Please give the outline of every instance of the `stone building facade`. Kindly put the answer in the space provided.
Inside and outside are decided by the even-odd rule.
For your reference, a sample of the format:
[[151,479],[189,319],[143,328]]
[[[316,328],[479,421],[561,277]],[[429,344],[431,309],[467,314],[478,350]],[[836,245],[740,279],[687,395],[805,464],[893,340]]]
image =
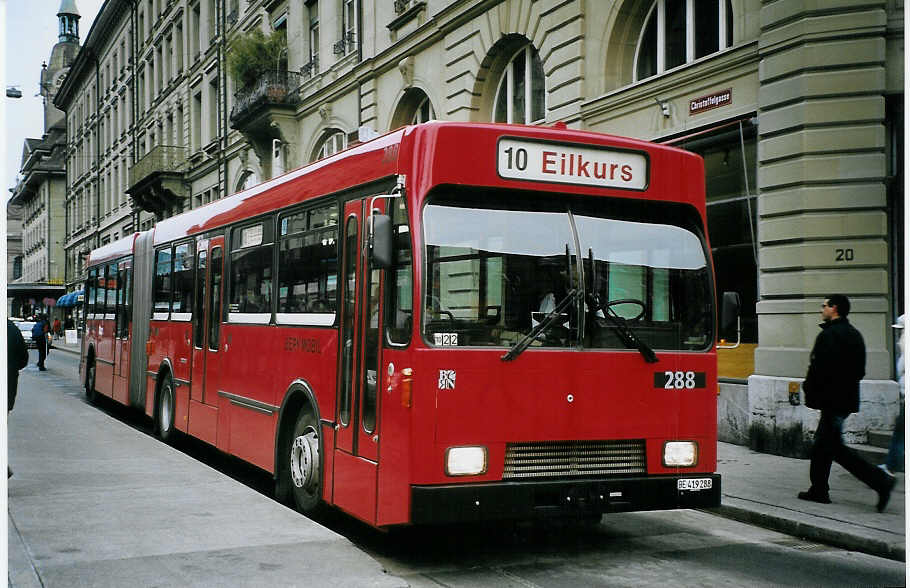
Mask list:
[[[842,291],[854,301],[853,319],[868,343],[865,421],[855,429],[886,426],[897,405],[891,321],[904,310],[903,147],[903,0],[844,0],[833,4],[804,0],[140,0],[105,5],[56,101],[68,113],[67,282],[81,280],[81,252],[165,217],[206,203],[402,125],[431,119],[546,124],[562,121],[573,127],[669,143],[701,154],[706,162],[709,225],[719,290],[738,290],[744,299],[742,344],[736,350],[721,350],[722,410],[729,408],[731,437],[756,439],[813,427],[809,411],[789,404],[791,386],[803,376],[817,328],[819,304],[826,293]],[[256,30],[283,33],[288,45],[252,84],[240,85],[227,73],[226,58],[235,39]]]
[[63,0],[57,15],[59,26],[58,42],[53,46],[49,60],[41,65],[40,92],[44,106],[43,135],[40,139],[28,138],[23,143],[19,180],[8,203],[7,210],[20,217],[21,234],[19,263],[8,276],[8,304],[14,315],[25,316],[40,312],[50,312],[64,291],[65,267],[64,260],[65,218],[61,213],[66,197],[66,129],[63,112],[54,106],[54,98],[79,50],[78,22],[80,17],[73,0]]

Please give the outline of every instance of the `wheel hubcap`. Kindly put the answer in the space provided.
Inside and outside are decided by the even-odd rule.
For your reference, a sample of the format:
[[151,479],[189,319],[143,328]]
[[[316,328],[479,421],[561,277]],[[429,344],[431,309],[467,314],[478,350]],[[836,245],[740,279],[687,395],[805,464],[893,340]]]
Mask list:
[[290,463],[291,477],[295,487],[310,490],[314,488],[318,480],[319,461],[318,440],[317,434],[311,427],[307,427],[303,434],[295,438],[291,448]]
[[161,424],[161,429],[164,433],[170,429],[171,415],[171,404],[170,387],[166,386],[162,391],[160,414]]

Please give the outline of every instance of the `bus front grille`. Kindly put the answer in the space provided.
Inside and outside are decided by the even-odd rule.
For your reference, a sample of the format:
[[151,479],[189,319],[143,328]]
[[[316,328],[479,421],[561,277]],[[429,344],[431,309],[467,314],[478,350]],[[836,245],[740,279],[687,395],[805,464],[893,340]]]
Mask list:
[[573,477],[625,475],[646,473],[646,463],[645,440],[633,440],[601,441],[571,441],[507,443],[503,475],[503,479]]

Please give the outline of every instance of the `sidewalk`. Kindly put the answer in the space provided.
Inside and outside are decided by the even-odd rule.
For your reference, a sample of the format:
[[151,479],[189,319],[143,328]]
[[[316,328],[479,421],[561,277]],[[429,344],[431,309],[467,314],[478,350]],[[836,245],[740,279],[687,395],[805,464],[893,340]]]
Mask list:
[[380,565],[346,539],[269,498],[85,403],[80,390],[68,379],[54,377],[62,368],[50,359],[47,372],[38,372],[34,362],[21,372],[16,407],[9,416],[8,449],[14,476],[8,480],[8,585],[33,587],[80,586],[267,586],[306,585],[405,587],[405,581],[385,573]]
[[746,447],[718,442],[718,471],[722,476],[722,506],[711,511],[721,515],[810,540],[905,562],[905,475],[898,472],[896,484],[887,507],[883,513],[876,512],[877,494],[837,464],[833,464],[829,480],[832,504],[822,504],[798,500],[797,493],[808,488],[809,460],[795,459],[754,452]]
[[[746,447],[718,442],[718,471],[722,476],[722,506],[711,511],[717,514],[811,540],[905,562],[905,478],[903,473],[897,474],[897,482],[887,509],[882,513],[875,512],[876,493],[854,478],[837,464],[833,465],[830,479],[832,504],[826,505],[798,500],[797,493],[808,488],[809,461],[753,452]],[[54,343],[59,350],[79,354],[79,345],[66,345],[62,340]]]

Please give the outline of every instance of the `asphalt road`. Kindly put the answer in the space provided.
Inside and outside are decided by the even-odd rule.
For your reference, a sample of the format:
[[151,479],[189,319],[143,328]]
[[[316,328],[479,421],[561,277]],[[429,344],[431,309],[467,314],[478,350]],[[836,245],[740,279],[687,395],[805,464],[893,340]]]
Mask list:
[[[317,521],[344,536],[381,563],[388,573],[416,587],[470,586],[523,587],[651,586],[663,584],[673,586],[893,586],[906,585],[906,569],[903,563],[813,543],[697,511],[675,511],[608,515],[598,524],[581,525],[535,524],[411,528],[378,532],[337,511],[330,511]],[[264,494],[271,494],[271,477],[267,473],[225,456],[200,443],[189,441],[181,446],[182,451]],[[81,394],[77,376],[78,357],[62,352],[51,352],[46,383],[62,394],[77,396]],[[140,434],[151,434],[150,423],[130,411],[105,401],[97,408],[135,428]]]

